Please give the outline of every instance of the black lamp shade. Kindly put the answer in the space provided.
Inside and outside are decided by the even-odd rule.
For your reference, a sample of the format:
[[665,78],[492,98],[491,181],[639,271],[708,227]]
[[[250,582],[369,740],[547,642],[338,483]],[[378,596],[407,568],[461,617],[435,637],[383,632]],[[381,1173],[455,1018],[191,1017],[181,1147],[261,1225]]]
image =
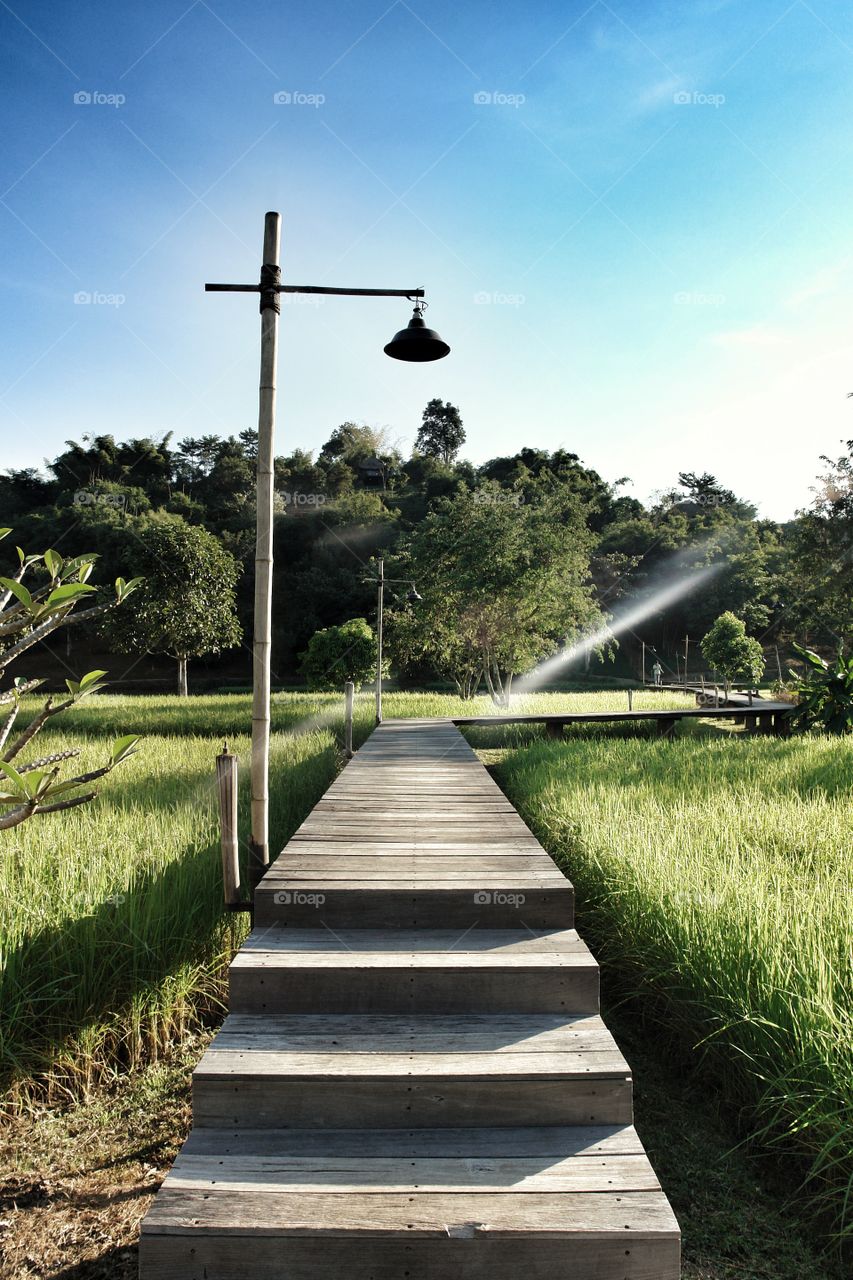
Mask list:
[[383,349],[389,357],[410,362],[427,362],[445,357],[450,351],[450,347],[440,337],[437,332],[427,327],[417,306],[407,327],[397,332],[393,338]]

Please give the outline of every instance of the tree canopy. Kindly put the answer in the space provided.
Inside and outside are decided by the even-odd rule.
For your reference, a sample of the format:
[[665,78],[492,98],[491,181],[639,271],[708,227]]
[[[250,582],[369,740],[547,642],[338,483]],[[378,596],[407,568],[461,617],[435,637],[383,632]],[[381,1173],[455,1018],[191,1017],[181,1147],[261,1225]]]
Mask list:
[[134,533],[137,545],[136,559],[146,579],[147,587],[122,613],[110,617],[104,626],[111,641],[122,653],[150,652],[167,654],[178,662],[178,693],[187,694],[187,659],[217,652],[238,645],[242,632],[236,613],[235,586],[240,567],[211,532],[189,524],[179,516],[164,513],[138,521]]
[[458,408],[439,399],[432,399],[423,411],[422,422],[416,440],[416,449],[425,456],[437,458],[446,464],[452,463],[466,439],[462,421]]
[[[363,567],[378,554],[404,565],[417,556],[427,584],[451,565],[465,584],[465,636],[456,592],[449,579],[429,609],[434,639],[421,645],[414,620],[388,615],[391,660],[419,678],[452,669],[465,687],[484,680],[484,652],[497,697],[504,679],[564,640],[592,605],[600,616],[644,608],[644,620],[618,642],[638,673],[642,640],[672,662],[689,635],[692,647],[722,613],[732,612],[763,645],[802,643],[834,651],[853,626],[853,440],[838,459],[823,458],[812,504],[785,525],[760,518],[750,500],[702,470],[674,470],[675,482],[645,504],[623,492],[624,478],[606,479],[569,449],[546,450],[530,445],[478,465],[458,456],[461,413],[455,406],[433,398],[425,407],[416,445],[408,459],[391,443],[387,429],[354,420],[337,425],[317,453],[300,448],[275,459],[273,668],[283,681],[298,673],[300,656],[314,633],[372,613],[375,601]],[[108,580],[135,573],[141,530],[172,518],[227,554],[218,581],[232,581],[222,630],[191,652],[216,655],[235,643],[234,619],[247,632],[252,620],[256,431],[247,429],[228,436],[177,437],[168,431],[121,440],[107,433],[69,440],[43,473],[30,467],[0,475],[0,507],[23,543],[59,547],[72,535],[99,557],[99,573]],[[559,574],[536,515],[552,509],[563,513],[553,517],[556,542],[565,537],[567,583],[571,584],[565,627],[550,602]],[[541,602],[530,616],[503,584],[501,571],[542,587],[539,568],[523,556],[524,543],[545,553]],[[702,584],[658,609],[661,589],[675,579]],[[250,656],[231,649],[228,668],[248,673]],[[75,629],[75,644],[95,646],[94,632],[85,626]],[[15,569],[0,545],[0,573]],[[520,609],[526,640],[520,641],[514,616]],[[100,665],[109,665],[109,652],[97,651]],[[496,645],[498,630],[513,638]]]

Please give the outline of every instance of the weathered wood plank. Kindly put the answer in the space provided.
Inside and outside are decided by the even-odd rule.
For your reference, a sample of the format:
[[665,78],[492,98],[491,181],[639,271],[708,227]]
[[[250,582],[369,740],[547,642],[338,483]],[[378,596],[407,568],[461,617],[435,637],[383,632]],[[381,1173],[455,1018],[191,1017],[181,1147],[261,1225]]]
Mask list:
[[472,956],[475,964],[479,956],[543,955],[590,954],[576,930],[549,931],[485,930],[461,938],[457,932],[437,930],[415,931],[354,929],[330,934],[328,930],[300,930],[296,935],[283,928],[253,929],[244,941],[234,960],[236,965],[250,962],[248,958],[251,952],[297,951],[301,954],[316,952],[341,952],[344,958],[350,953],[391,954],[401,951],[440,955]]
[[526,1235],[488,1237],[479,1232],[467,1239],[447,1233],[445,1239],[403,1239],[376,1238],[361,1232],[358,1237],[288,1236],[285,1251],[278,1235],[258,1236],[250,1229],[237,1228],[230,1234],[205,1235],[203,1227],[158,1234],[143,1229],[139,1260],[145,1280],[248,1280],[247,1259],[251,1258],[251,1280],[317,1280],[318,1275],[333,1280],[399,1280],[405,1276],[437,1280],[549,1280],[677,1280],[680,1275],[680,1249],[677,1235],[642,1235],[638,1230],[601,1240],[595,1231],[557,1238],[533,1232]]
[[318,1037],[345,1050],[363,1044],[374,1050],[399,1051],[403,1045],[408,1053],[410,1040],[428,1052],[463,1052],[467,1047],[477,1052],[511,1053],[517,1051],[529,1051],[539,1046],[575,1049],[584,1044],[615,1043],[602,1019],[595,1014],[465,1012],[433,1014],[409,1013],[405,1015],[374,1013],[245,1015],[233,1012],[225,1020],[215,1042],[226,1041],[233,1036],[242,1038],[273,1036],[285,1047],[289,1044],[300,1045]]
[[456,889],[438,890],[412,884],[409,888],[388,887],[379,892],[375,886],[352,890],[327,888],[322,903],[301,901],[299,892],[277,887],[265,877],[255,894],[255,921],[258,926],[281,924],[296,927],[316,927],[321,923],[330,928],[363,926],[367,928],[477,928],[570,928],[574,923],[573,896],[570,886],[542,890],[528,885],[521,891],[524,901],[509,901],[518,894],[500,880],[496,886],[485,885],[481,891],[492,895],[489,901],[473,900],[473,892]]
[[288,1191],[235,1197],[226,1193],[184,1190],[159,1197],[146,1223],[149,1233],[188,1229],[203,1221],[208,1233],[228,1234],[250,1228],[258,1235],[294,1236],[309,1232],[334,1236],[365,1232],[372,1234],[405,1232],[412,1236],[432,1236],[446,1239],[455,1227],[468,1238],[480,1235],[513,1236],[534,1232],[562,1239],[595,1231],[597,1238],[626,1239],[626,1232],[638,1231],[648,1238],[671,1232],[675,1221],[665,1197],[658,1191],[641,1191],[622,1196],[618,1192],[578,1193],[537,1192],[520,1195],[468,1192],[463,1196],[433,1192],[348,1196],[320,1193],[301,1195]]
[[419,1158],[355,1155],[349,1157],[272,1155],[210,1156],[183,1151],[166,1180],[170,1190],[207,1190],[239,1194],[285,1190],[295,1193],[321,1192],[347,1194],[371,1191],[376,1194],[394,1191],[460,1193],[470,1189],[478,1193],[507,1194],[571,1191],[660,1191],[659,1183],[645,1154],[624,1155],[582,1160],[572,1156],[548,1160],[516,1157],[470,1158],[429,1157]]
[[543,1160],[643,1154],[643,1147],[633,1126],[577,1126],[567,1127],[497,1128],[378,1130],[369,1133],[359,1130],[227,1130],[193,1129],[185,1143],[184,1152],[204,1155],[311,1156],[317,1158],[358,1156],[368,1159],[378,1156],[390,1158],[426,1159],[434,1157],[475,1159],[512,1158]]
[[548,1077],[535,1074],[531,1077],[432,1079],[416,1076],[307,1079],[303,1076],[272,1080],[267,1076],[210,1077],[196,1074],[193,1084],[193,1112],[195,1125],[221,1127],[323,1128],[382,1128],[555,1125],[578,1124],[632,1124],[631,1079],[572,1077],[558,1074]]

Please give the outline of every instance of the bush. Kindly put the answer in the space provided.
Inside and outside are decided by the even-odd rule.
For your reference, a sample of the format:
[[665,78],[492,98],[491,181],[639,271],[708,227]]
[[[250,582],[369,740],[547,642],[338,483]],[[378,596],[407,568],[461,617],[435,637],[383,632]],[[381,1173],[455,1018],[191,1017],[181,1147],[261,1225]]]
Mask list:
[[314,632],[307,649],[301,656],[301,668],[312,690],[340,690],[347,681],[352,681],[357,690],[376,670],[376,634],[364,618],[358,618]]
[[801,728],[819,727],[832,734],[850,733],[853,728],[853,657],[845,659],[840,651],[831,665],[813,651],[794,644],[795,651],[808,666],[804,675],[796,678],[795,690],[800,700],[793,722]]

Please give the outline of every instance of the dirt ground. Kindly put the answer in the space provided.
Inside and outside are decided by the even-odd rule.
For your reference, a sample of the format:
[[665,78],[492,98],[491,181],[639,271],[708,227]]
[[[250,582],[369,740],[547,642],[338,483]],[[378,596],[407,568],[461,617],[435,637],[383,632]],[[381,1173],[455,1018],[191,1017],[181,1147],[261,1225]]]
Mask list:
[[190,1124],[189,1073],[207,1041],[197,1038],[182,1047],[168,1066],[152,1066],[132,1079],[122,1078],[89,1100],[66,1109],[44,1108],[15,1118],[0,1130],[0,1277],[11,1280],[136,1280],[138,1226],[183,1140]]

